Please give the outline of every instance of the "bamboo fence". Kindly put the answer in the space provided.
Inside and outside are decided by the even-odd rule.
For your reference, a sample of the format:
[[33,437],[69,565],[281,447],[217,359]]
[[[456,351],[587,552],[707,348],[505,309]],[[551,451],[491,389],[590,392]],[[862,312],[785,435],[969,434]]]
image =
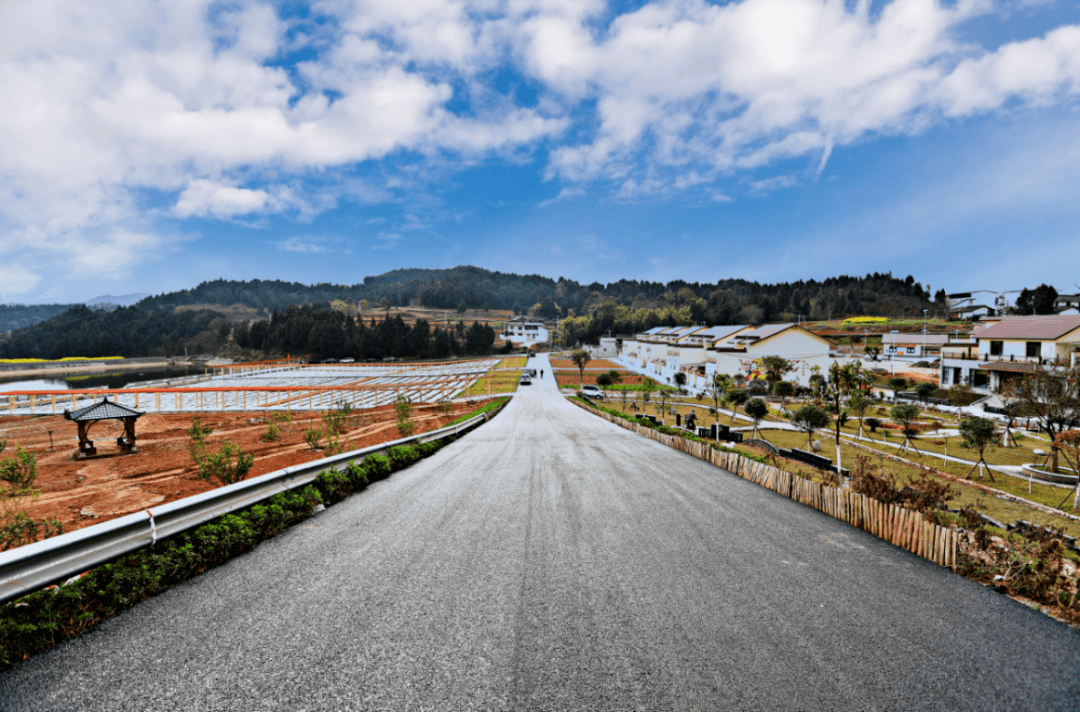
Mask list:
[[919,512],[879,501],[854,492],[838,489],[808,480],[770,465],[744,457],[738,453],[716,448],[709,444],[663,433],[590,408],[585,409],[617,425],[703,460],[752,482],[817,510],[945,567],[956,569],[959,532],[930,522]]

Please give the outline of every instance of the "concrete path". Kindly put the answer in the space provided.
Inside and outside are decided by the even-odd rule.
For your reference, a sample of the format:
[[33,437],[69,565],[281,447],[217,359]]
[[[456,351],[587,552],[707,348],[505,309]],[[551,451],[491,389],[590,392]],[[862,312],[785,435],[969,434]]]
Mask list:
[[499,417],[436,454],[228,563],[0,676],[0,710],[19,710],[1059,710],[1076,709],[1080,695],[1080,632],[833,519],[582,411],[558,394],[545,363],[545,377],[522,389]]

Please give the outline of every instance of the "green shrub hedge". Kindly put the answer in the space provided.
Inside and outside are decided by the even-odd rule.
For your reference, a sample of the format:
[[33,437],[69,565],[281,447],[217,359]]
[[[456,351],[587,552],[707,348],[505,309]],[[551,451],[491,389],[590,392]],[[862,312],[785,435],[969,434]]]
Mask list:
[[158,541],[155,546],[137,551],[112,563],[99,566],[72,583],[32,593],[0,607],[0,669],[4,669],[88,629],[114,615],[181,582],[254,548],[258,544],[311,515],[317,504],[331,505],[430,454],[456,439],[452,436],[439,441],[392,447],[385,454],[368,455],[361,464],[351,463],[342,471],[326,470],[304,489],[280,493],[264,503],[212,520],[196,529]]

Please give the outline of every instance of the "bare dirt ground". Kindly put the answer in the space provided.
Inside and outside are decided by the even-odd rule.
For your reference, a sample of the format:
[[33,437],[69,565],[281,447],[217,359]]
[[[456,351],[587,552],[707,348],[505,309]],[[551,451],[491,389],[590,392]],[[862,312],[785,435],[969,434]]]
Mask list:
[[[35,486],[42,494],[23,503],[35,519],[54,517],[62,522],[66,532],[213,489],[220,483],[201,480],[188,450],[191,414],[147,414],[137,419],[137,452],[121,455],[115,439],[123,433],[120,421],[100,421],[89,432],[99,453],[96,457],[73,459],[78,443],[76,425],[60,416],[0,416],[0,439],[9,441],[4,456],[10,456],[18,445],[36,454],[38,475]],[[206,439],[212,451],[226,438],[256,456],[249,478],[327,456],[320,450],[313,450],[304,442],[304,429],[321,427],[321,411],[294,413],[292,423],[280,423],[276,440],[264,440],[268,422],[263,412],[202,414],[202,420],[214,429]],[[399,438],[393,405],[353,413],[340,440],[346,451],[369,446]],[[452,415],[441,415],[434,406],[414,406],[413,418],[416,434],[436,429],[484,404],[455,404]]]

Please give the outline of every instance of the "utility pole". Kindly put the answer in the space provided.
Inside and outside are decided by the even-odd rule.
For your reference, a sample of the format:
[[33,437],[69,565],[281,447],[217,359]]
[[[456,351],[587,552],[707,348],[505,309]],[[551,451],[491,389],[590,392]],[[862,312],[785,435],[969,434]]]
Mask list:
[[924,360],[926,357],[926,347],[927,319],[927,309],[923,309],[924,315],[923,341],[923,347],[921,356]]

